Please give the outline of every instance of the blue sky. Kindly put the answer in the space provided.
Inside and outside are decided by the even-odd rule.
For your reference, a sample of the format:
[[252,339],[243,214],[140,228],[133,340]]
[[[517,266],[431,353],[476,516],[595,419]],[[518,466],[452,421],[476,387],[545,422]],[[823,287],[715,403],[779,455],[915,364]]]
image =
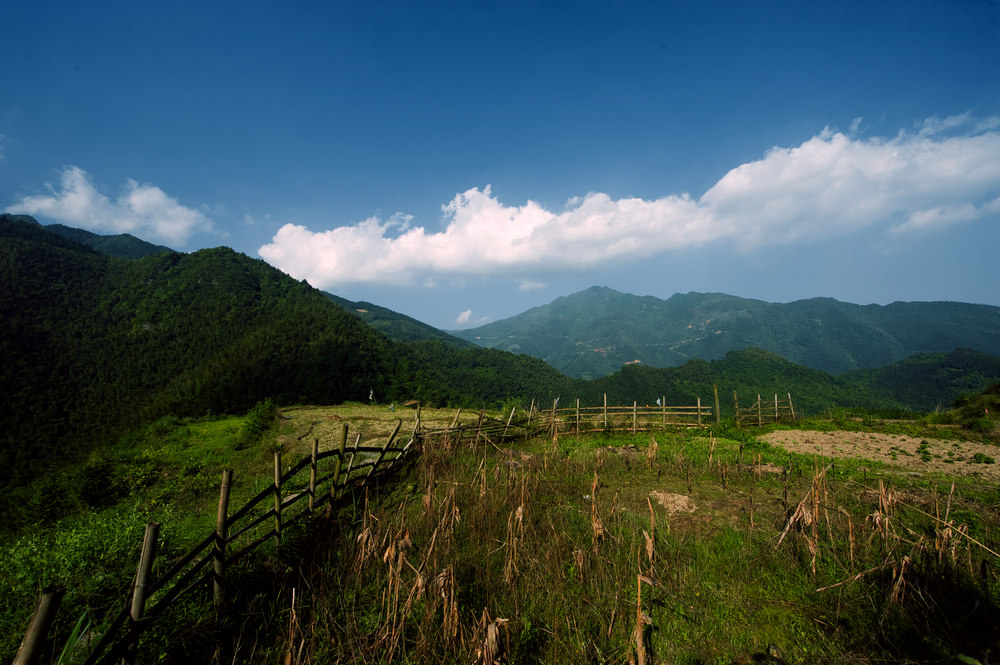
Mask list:
[[859,303],[939,299],[1000,304],[1000,5],[996,2],[753,2],[241,3],[10,2],[5,4],[4,56],[0,65],[0,208],[103,233],[126,232],[185,252],[225,244],[348,299],[372,301],[447,330],[504,318],[595,284],[665,299],[675,292],[716,291],[779,303],[822,295]]

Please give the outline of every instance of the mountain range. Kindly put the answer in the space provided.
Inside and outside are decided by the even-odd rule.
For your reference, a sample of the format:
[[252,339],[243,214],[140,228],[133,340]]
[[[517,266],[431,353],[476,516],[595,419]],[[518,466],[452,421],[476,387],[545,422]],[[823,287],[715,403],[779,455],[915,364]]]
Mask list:
[[[732,350],[715,357],[695,358],[695,338],[682,346],[691,358],[676,367],[655,368],[651,362],[620,364],[591,381],[568,376],[537,357],[478,346],[371,303],[357,303],[323,293],[261,261],[222,247],[182,254],[127,236],[99,236],[43,226],[30,217],[0,214],[0,391],[6,402],[0,414],[0,486],[27,476],[35,466],[72,463],[166,417],[200,417],[210,413],[242,413],[267,397],[281,404],[333,404],[349,401],[399,402],[414,400],[444,406],[475,408],[552,403],[553,398],[580,399],[583,404],[650,402],[664,396],[671,405],[711,400],[715,384],[723,396],[722,415],[730,414],[733,391],[745,396],[792,392],[799,412],[812,413],[839,406],[931,410],[1000,380],[1000,355],[967,348],[918,355],[881,368],[853,370],[836,376],[757,347]],[[555,337],[567,338],[599,315],[583,306],[590,294],[609,302],[641,302],[654,311],[664,302],[595,289],[554,302],[563,306],[565,326]],[[977,337],[989,337],[989,325],[956,305],[953,327],[936,333],[948,344],[973,346]],[[722,339],[738,327],[702,322],[710,340]],[[634,325],[623,313],[616,321],[603,321],[608,333]],[[652,335],[656,323],[648,314],[637,318]],[[609,342],[604,352],[585,355],[615,359]],[[845,336],[865,334],[844,324]],[[526,313],[544,321],[539,308]],[[914,327],[929,327],[914,315]],[[849,345],[831,335],[830,344]],[[740,323],[746,313],[728,315]],[[828,317],[816,327],[831,328]],[[796,339],[794,329],[780,332]]]
[[710,360],[722,358],[728,352],[752,347],[766,350],[796,363],[835,374],[857,369],[885,366],[917,354],[945,352],[961,347],[1000,356],[1000,307],[952,302],[897,302],[885,306],[844,303],[831,298],[815,298],[780,304],[715,293],[681,293],[664,300],[651,296],[637,296],[595,286],[507,319],[466,330],[452,331],[452,335],[482,346],[526,354],[543,359],[564,374],[585,379],[611,374],[629,362],[659,367],[675,367],[695,358]]

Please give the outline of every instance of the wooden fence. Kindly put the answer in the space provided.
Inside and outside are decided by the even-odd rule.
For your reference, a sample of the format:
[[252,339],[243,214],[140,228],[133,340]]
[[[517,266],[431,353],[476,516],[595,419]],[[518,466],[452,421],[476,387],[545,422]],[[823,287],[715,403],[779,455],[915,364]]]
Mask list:
[[[394,445],[403,421],[398,421],[392,434],[381,446],[360,446],[360,435],[348,447],[348,425],[344,423],[338,448],[320,452],[317,439],[313,440],[311,454],[283,471],[281,453],[275,453],[273,483],[233,512],[229,512],[229,497],[233,474],[232,470],[223,470],[216,529],[154,580],[151,573],[156,554],[159,523],[150,523],[146,526],[138,569],[130,590],[131,595],[93,647],[84,664],[93,665],[134,661],[136,648],[141,635],[167,608],[186,593],[211,581],[214,605],[218,608],[224,604],[227,569],[269,540],[280,544],[283,530],[297,521],[313,515],[326,503],[333,503],[350,487],[359,487],[389,472],[405,459],[418,441],[419,411],[412,434],[404,445]],[[14,661],[15,665],[26,665],[37,662],[48,630],[58,606],[61,592],[46,589]]]
[[756,397],[756,402],[746,408],[740,408],[738,394],[734,391],[733,397],[734,403],[734,418],[737,426],[760,425],[787,420],[795,420],[796,416],[792,402],[791,394],[787,392],[787,398],[779,398],[779,394],[774,394],[773,399],[763,399],[759,393]]
[[699,397],[695,405],[667,406],[665,397],[660,397],[655,405],[639,405],[635,400],[631,406],[609,406],[605,394],[603,406],[582,406],[577,398],[574,406],[558,408],[558,399],[553,402],[552,408],[541,412],[541,416],[547,421],[549,433],[564,432],[578,434],[593,432],[618,430],[636,432],[669,427],[700,427],[720,422],[717,391],[714,407],[703,405]]

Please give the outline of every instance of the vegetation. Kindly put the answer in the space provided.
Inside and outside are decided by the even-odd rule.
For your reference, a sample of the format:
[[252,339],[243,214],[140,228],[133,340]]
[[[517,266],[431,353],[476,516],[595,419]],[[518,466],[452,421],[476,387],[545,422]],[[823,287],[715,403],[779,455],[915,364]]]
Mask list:
[[594,378],[613,373],[625,363],[637,360],[654,367],[680,366],[695,357],[707,360],[721,359],[729,352],[754,346],[807,367],[836,374],[855,369],[888,365],[919,353],[948,352],[963,346],[1000,357],[1000,307],[945,302],[901,303],[862,306],[819,297],[780,305],[720,294],[678,293],[666,300],[621,293],[605,287],[594,287],[512,317],[472,329],[453,332],[457,337],[489,347],[541,357],[568,376]]
[[[289,532],[280,549],[263,549],[233,572],[236,587],[227,613],[211,614],[207,584],[158,620],[143,647],[146,662],[236,661],[347,662],[450,662],[498,659],[505,662],[792,662],[981,659],[995,644],[999,507],[994,487],[973,477],[914,476],[870,462],[838,460],[835,466],[769,446],[730,420],[733,390],[744,400],[791,391],[804,427],[904,434],[929,440],[968,438],[999,443],[1000,382],[979,393],[976,385],[995,376],[995,357],[967,350],[920,356],[883,370],[831,376],[755,348],[663,369],[631,364],[593,381],[569,378],[536,357],[461,345],[378,313],[404,341],[391,339],[312,288],[225,247],[186,254],[158,251],[127,260],[17,215],[0,218],[0,321],[0,389],[8,401],[0,416],[0,462],[4,467],[0,531],[0,658],[11,658],[40,587],[54,582],[68,589],[54,633],[59,651],[72,633],[91,637],[101,631],[126,594],[146,521],[161,521],[161,567],[212,531],[221,469],[236,468],[235,505],[267,484],[273,449],[301,455],[308,436],[326,436],[345,419],[368,437],[385,429],[413,402],[451,408],[435,415],[449,424],[456,408],[509,410],[579,397],[586,405],[646,403],[710,404],[717,385],[724,424],[705,430],[530,439],[516,444],[457,445],[445,438],[427,442],[416,466],[336,507],[325,519]],[[995,469],[997,455],[978,452],[970,459],[979,474]],[[933,391],[935,400],[929,414],[913,414],[916,398]],[[949,395],[960,395],[954,410],[932,408]],[[937,454],[926,440],[916,459]],[[327,410],[289,405],[341,404]]]
[[[999,505],[993,485],[967,478],[919,477],[862,461],[838,460],[836,465],[767,446],[756,437],[765,431],[724,427],[713,430],[547,437],[505,445],[456,443],[443,436],[427,441],[415,465],[393,480],[370,488],[232,572],[236,585],[227,612],[213,615],[208,584],[157,622],[143,644],[143,659],[160,662],[276,662],[290,652],[296,662],[414,662],[509,662],[660,662],[693,663],[942,662],[982,660],[999,647],[995,634]],[[161,520],[166,561],[211,530],[219,468],[242,464],[236,478],[258,473],[267,478],[265,453],[273,443],[295,452],[304,422],[315,428],[335,415],[377,432],[399,414],[387,407],[347,406],[287,412],[264,440],[241,452],[232,445],[254,418],[205,421],[162,421],[131,443],[152,471],[126,498],[10,540],[2,552],[11,593],[1,609],[4,658],[10,655],[38,584],[58,580],[70,588],[56,635],[66,636],[83,614],[100,630],[108,611],[125,596],[146,519]],[[124,449],[110,462],[117,477],[140,465]]]

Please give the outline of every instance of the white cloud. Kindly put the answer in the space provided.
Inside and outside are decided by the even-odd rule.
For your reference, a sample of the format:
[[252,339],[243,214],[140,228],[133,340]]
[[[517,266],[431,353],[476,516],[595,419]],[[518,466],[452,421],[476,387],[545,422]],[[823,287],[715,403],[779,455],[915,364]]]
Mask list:
[[455,323],[461,325],[467,324],[471,318],[472,310],[470,309],[464,311],[456,318]]
[[519,290],[524,291],[534,290],[544,288],[546,288],[547,284],[540,282],[535,281],[528,279],[523,280],[519,287]]
[[[932,232],[997,214],[1000,175],[1000,118],[979,120],[968,114],[926,121],[913,132],[902,132],[891,138],[854,137],[860,123],[852,123],[851,136],[828,128],[796,147],[771,149],[759,160],[734,167],[697,201],[685,193],[649,200],[634,198],[614,200],[606,194],[593,192],[570,200],[562,211],[554,212],[531,200],[520,206],[505,206],[488,187],[470,189],[443,206],[445,228],[436,232],[412,225],[410,217],[398,215],[384,221],[376,217],[327,231],[314,232],[302,226],[287,223],[259,252],[262,257],[296,277],[305,278],[319,288],[356,281],[400,284],[431,283],[440,276],[471,276],[501,273],[541,274],[589,268],[725,242],[747,251],[766,245],[812,243],[873,228],[895,238],[911,232]],[[522,290],[538,282],[524,280]]]
[[30,214],[52,219],[58,222],[98,232],[135,234],[146,240],[183,244],[195,233],[213,231],[213,222],[202,213],[186,207],[154,185],[129,179],[117,200],[113,201],[98,191],[87,172],[72,165],[63,170],[59,189],[46,184],[49,194],[23,197],[19,202],[6,208],[7,212]]

